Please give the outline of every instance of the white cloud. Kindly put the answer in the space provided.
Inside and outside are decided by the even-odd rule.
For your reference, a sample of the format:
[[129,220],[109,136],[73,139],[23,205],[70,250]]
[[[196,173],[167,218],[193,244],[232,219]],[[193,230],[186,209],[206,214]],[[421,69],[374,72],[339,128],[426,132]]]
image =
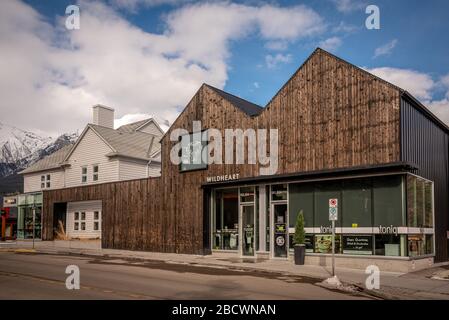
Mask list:
[[441,100],[435,101],[431,101],[427,103],[428,108],[438,117],[444,122],[448,125],[449,125],[449,99],[447,98]]
[[292,61],[292,55],[290,54],[285,54],[287,55],[281,54],[280,54],[273,55],[266,55],[265,57],[265,61],[266,65],[269,69],[273,69],[277,67],[278,67],[279,64],[284,63],[288,63]]
[[287,49],[288,47],[288,42],[286,41],[269,41],[265,43],[264,47],[270,50],[277,51],[283,51]]
[[[152,114],[172,122],[203,82],[222,88],[227,80],[229,49],[229,42],[248,36],[257,36],[266,41],[291,41],[321,32],[325,27],[320,16],[306,6],[280,7],[267,5],[260,7],[227,3],[205,3],[191,4],[174,10],[165,16],[164,32],[160,34],[146,32],[131,24],[111,7],[101,3],[81,0],[81,30],[69,31],[64,28],[64,18],[58,19],[56,28],[50,24],[31,7],[19,1],[14,0],[3,2],[0,14],[0,49],[2,53],[0,87],[2,122],[9,123],[28,130],[43,131],[51,135],[80,129],[91,120],[91,105],[101,103],[115,108],[118,117],[139,114]],[[274,57],[273,63],[281,62],[289,56]]]
[[334,51],[338,49],[341,45],[342,44],[342,40],[338,37],[333,37],[329,38],[320,42],[319,45],[322,49],[329,51]]
[[357,30],[361,28],[354,25],[348,24],[343,21],[341,21],[337,26],[333,27],[332,32],[335,33],[346,33],[346,34],[355,32]]
[[[443,77],[438,81],[433,80],[430,75],[413,70],[384,67],[383,68],[365,69],[383,79],[388,81],[409,92],[423,103],[431,111],[444,122],[449,126],[449,74]],[[447,92],[445,97],[441,99],[434,99],[435,91],[441,87]]]
[[387,67],[380,67],[382,68],[366,69],[366,70],[381,78],[398,86],[399,87],[408,91],[418,99],[427,100],[431,99],[433,89],[435,88],[435,83],[431,76],[427,74],[412,70],[395,68]]
[[389,55],[396,46],[398,42],[398,40],[397,39],[393,39],[393,40],[375,49],[374,58],[376,58],[383,55]]
[[153,7],[161,5],[177,5],[186,3],[191,1],[193,0],[110,0],[109,2],[113,5],[119,8],[124,9],[125,9],[132,12],[136,12],[139,7]]
[[256,89],[259,89],[260,87],[259,83],[258,82],[254,82],[253,84]]
[[354,11],[364,9],[362,8],[366,7],[366,3],[359,0],[332,0],[336,6],[337,10],[343,13],[349,13]]

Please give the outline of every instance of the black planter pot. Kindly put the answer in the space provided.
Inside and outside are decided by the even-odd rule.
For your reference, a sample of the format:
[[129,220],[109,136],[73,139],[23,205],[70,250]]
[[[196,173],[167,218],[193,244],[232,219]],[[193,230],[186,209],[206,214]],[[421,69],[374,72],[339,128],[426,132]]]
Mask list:
[[305,245],[295,245],[294,248],[294,256],[295,264],[298,265],[304,265],[305,261]]

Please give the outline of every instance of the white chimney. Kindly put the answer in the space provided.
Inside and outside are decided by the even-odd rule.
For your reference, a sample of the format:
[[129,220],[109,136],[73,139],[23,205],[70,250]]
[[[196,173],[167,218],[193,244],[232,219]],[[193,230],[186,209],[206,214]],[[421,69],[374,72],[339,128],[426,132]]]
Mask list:
[[114,129],[114,109],[103,105],[98,104],[93,106],[93,124],[101,126],[110,128]]

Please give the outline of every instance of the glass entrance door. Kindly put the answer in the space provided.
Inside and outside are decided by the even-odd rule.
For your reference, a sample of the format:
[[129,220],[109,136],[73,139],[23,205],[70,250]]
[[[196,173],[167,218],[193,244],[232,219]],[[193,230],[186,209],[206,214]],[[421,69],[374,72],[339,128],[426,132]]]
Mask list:
[[288,235],[287,212],[287,204],[272,204],[273,211],[272,209],[273,215],[273,256],[280,258],[287,258],[288,248]]
[[241,240],[242,246],[242,256],[255,256],[255,223],[254,225],[255,217],[255,209],[254,205],[241,205],[241,215],[242,221],[241,228],[242,242]]

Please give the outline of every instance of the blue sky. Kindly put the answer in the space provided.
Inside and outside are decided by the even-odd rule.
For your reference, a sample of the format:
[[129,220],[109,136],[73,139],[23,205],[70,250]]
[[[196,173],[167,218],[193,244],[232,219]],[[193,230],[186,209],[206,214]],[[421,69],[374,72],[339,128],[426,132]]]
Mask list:
[[[23,2],[14,0],[15,4],[1,10],[9,17],[1,29],[8,29],[12,36],[1,43],[11,41],[10,54],[17,65],[30,64],[31,69],[24,73],[17,84],[9,82],[0,84],[0,93],[18,90],[26,93],[35,104],[13,97],[6,102],[11,110],[12,124],[51,134],[81,128],[90,119],[90,104],[97,103],[112,104],[121,123],[151,115],[173,121],[203,81],[264,106],[312,52],[319,46],[410,91],[445,121],[449,123],[449,43],[447,34],[449,30],[449,0],[422,1],[416,0],[366,2],[354,0],[277,1],[200,2],[177,0],[135,0],[83,1],[49,0],[45,1],[27,0]],[[63,30],[65,7],[75,2],[81,7],[81,29],[74,31]],[[365,26],[367,4],[376,4],[380,10],[380,30],[368,30]],[[62,119],[63,129],[46,120],[50,113]],[[25,120],[35,113],[42,123]],[[11,62],[9,73],[14,76],[19,72]]]

